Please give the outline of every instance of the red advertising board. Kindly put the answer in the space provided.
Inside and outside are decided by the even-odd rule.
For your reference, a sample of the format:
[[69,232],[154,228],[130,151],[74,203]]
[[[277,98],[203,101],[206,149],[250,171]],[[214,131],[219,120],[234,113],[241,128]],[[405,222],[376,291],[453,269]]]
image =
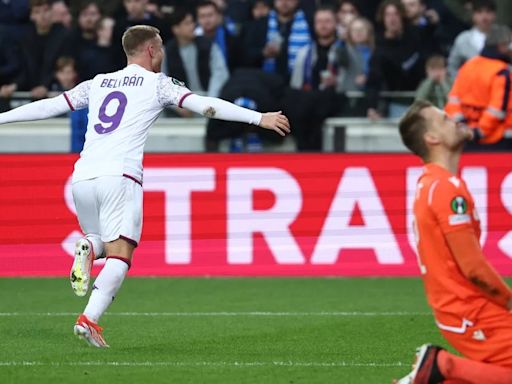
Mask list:
[[[413,276],[419,274],[414,251],[411,209],[417,178],[421,171],[421,163],[413,156],[397,154],[380,155],[323,154],[209,155],[203,154],[169,155],[146,155],[144,178],[144,224],[141,242],[136,251],[131,275],[148,276]],[[65,276],[70,270],[74,240],[81,235],[71,196],[70,179],[76,155],[1,155],[0,160],[0,276]],[[500,154],[464,155],[462,163],[462,174],[474,196],[482,222],[484,252],[501,273],[512,276],[512,155]]]

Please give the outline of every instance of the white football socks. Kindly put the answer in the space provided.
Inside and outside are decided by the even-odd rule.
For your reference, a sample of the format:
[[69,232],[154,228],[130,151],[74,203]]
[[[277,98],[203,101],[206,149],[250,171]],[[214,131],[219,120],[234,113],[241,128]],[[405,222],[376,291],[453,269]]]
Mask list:
[[84,237],[92,243],[93,251],[94,251],[95,259],[105,258],[104,249],[104,244],[99,235],[95,234],[88,234]]
[[99,319],[113,301],[128,271],[128,264],[121,260],[113,258],[108,258],[103,268],[94,283],[88,303],[83,313],[92,321],[97,323]]

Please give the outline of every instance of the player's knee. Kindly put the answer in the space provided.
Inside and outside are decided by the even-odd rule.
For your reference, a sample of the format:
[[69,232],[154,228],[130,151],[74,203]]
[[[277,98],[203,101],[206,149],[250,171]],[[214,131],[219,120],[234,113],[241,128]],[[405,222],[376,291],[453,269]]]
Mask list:
[[127,260],[128,263],[131,263],[135,246],[131,243],[121,238],[113,241],[105,244],[106,256],[107,258],[112,257],[117,257],[121,259]]

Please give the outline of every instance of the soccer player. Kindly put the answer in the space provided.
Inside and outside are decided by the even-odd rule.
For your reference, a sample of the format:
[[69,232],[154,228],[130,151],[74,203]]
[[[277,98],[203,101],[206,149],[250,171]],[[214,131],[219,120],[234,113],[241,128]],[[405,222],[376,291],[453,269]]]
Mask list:
[[122,38],[122,44],[127,57],[128,65],[120,71],[99,75],[54,98],[37,101],[7,112],[0,114],[0,124],[10,122],[42,119],[63,114],[68,111],[89,107],[89,118],[84,149],[75,165],[72,180],[72,191],[79,222],[85,236],[77,241],[74,261],[70,275],[72,288],[78,296],[85,296],[88,291],[92,263],[94,259],[106,257],[106,263],[95,281],[88,303],[83,313],[78,318],[74,327],[74,334],[96,347],[108,347],[98,321],[114,299],[130,267],[134,250],[140,240],[142,224],[142,171],[143,148],[150,128],[162,110],[167,106],[176,105],[208,117],[248,123],[275,131],[283,136],[290,131],[288,119],[280,112],[262,113],[242,108],[220,99],[199,96],[192,93],[179,81],[160,73],[163,54],[162,41],[157,28],[139,25],[127,29]]
[[480,222],[473,199],[465,183],[458,175],[459,161],[465,142],[473,138],[473,129],[449,119],[446,113],[426,101],[415,101],[399,124],[402,143],[425,162],[424,172],[418,181],[414,206],[415,228],[420,267],[428,301],[433,310],[436,323],[445,339],[465,357],[458,357],[441,348],[427,344],[418,349],[416,363],[413,371],[397,383],[431,384],[437,383],[494,384],[512,383],[512,291],[484,257],[479,241],[480,233]]

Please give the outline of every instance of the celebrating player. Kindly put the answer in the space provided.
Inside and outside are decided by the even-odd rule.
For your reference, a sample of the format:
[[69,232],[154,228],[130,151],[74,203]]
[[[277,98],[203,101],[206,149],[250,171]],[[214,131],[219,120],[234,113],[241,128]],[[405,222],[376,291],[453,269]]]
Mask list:
[[84,149],[75,165],[72,181],[72,191],[79,222],[85,236],[76,242],[75,258],[70,275],[72,288],[78,296],[85,296],[88,291],[92,264],[94,259],[106,257],[106,263],[95,281],[88,303],[83,313],[78,318],[74,327],[74,333],[95,347],[108,347],[98,322],[115,297],[131,265],[133,252],[140,239],[142,226],[142,175],[143,148],[150,128],[162,110],[168,106],[177,105],[207,117],[249,123],[275,131],[283,136],[290,131],[288,119],[279,112],[261,114],[216,98],[204,97],[193,94],[179,81],[160,73],[163,52],[162,41],[157,28],[140,25],[127,29],[122,38],[122,44],[127,57],[128,65],[120,71],[99,75],[54,98],[36,101],[0,115],[0,123],[43,119],[63,114],[67,111],[89,107],[89,118]]
[[424,172],[418,181],[414,206],[415,228],[420,267],[429,304],[433,310],[437,326],[447,341],[466,358],[458,357],[441,348],[427,344],[418,349],[416,364],[411,373],[400,380],[399,384],[470,383],[503,384],[512,382],[512,291],[486,260],[479,243],[480,223],[473,199],[464,181],[457,176],[460,157],[465,142],[472,139],[473,133],[470,128],[449,118],[444,112],[425,101],[417,101],[410,108],[400,123],[400,133],[404,145],[425,162]]

